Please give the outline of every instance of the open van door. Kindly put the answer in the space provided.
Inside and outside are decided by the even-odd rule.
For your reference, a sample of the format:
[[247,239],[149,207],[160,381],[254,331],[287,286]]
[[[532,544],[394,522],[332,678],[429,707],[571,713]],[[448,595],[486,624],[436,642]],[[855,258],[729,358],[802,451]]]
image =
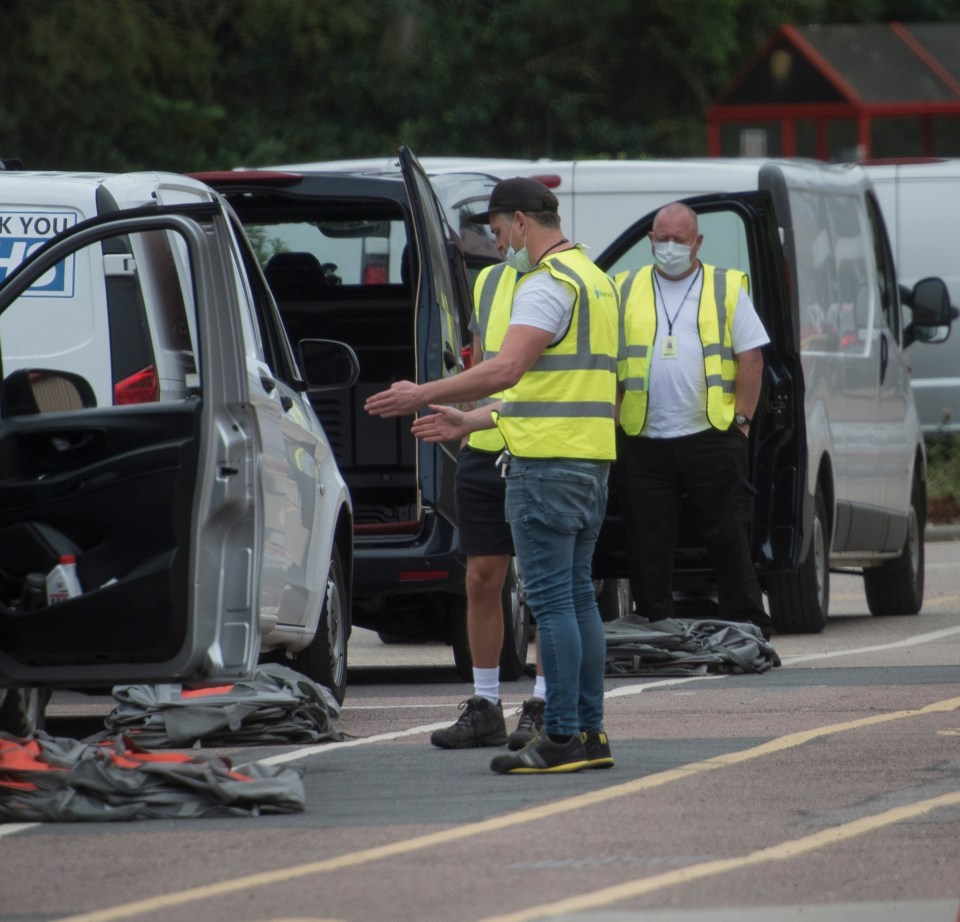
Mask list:
[[[698,214],[699,228],[704,238],[699,255],[703,262],[719,267],[742,269],[748,276],[749,292],[772,343],[764,349],[764,379],[760,400],[750,434],[750,477],[756,492],[754,506],[753,555],[762,570],[794,569],[799,562],[802,540],[806,457],[803,383],[798,335],[788,292],[788,280],[772,200],[766,192],[698,196],[683,200]],[[616,239],[595,261],[611,276],[652,263],[649,234],[655,212],[640,219]],[[598,547],[597,576],[625,576],[615,559],[623,544],[617,535],[616,497],[612,497],[610,516]]]
[[[450,264],[451,242],[443,212],[428,178],[412,152],[407,147],[400,147],[399,163],[409,198],[414,225],[416,252],[416,276],[410,280],[414,288],[416,336],[417,382],[423,382],[457,373],[463,366],[462,351],[467,305],[463,303],[463,287],[455,282]],[[433,508],[451,522],[456,522],[453,500],[457,445],[447,443],[429,444],[417,439],[417,471],[421,505]]]
[[[44,245],[0,286],[0,581],[0,687],[101,686],[125,682],[234,680],[252,673],[260,650],[256,603],[260,542],[255,473],[254,427],[251,423],[242,337],[225,216],[217,203],[118,212],[80,224]],[[147,324],[176,323],[192,372],[183,376],[183,392],[125,406],[98,406],[91,386],[79,375],[53,367],[33,368],[29,355],[4,353],[3,331],[28,322],[37,327],[37,299],[28,297],[29,288],[66,266],[88,287],[92,306],[101,303],[105,278],[121,279],[130,289],[131,301],[146,305]],[[42,580],[63,555],[76,557],[81,593],[51,604]],[[40,328],[70,335],[69,302],[61,308],[47,301]]]

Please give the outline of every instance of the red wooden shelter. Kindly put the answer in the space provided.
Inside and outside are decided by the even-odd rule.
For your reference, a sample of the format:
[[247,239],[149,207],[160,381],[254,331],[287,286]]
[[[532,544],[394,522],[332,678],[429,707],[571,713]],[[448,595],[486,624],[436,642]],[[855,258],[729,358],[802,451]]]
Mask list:
[[858,160],[883,157],[932,156],[960,156],[960,23],[888,24],[782,26],[707,110],[708,150],[711,156],[761,155],[814,157],[823,160]]

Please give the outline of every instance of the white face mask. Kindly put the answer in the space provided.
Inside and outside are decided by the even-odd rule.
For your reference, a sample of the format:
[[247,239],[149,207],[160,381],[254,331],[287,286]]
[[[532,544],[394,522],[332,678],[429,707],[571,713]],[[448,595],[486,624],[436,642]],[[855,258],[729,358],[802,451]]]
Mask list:
[[683,275],[691,269],[692,265],[691,254],[692,246],[678,243],[673,241],[653,244],[653,255],[657,266],[663,274],[669,277],[678,277]]
[[[524,235],[524,245],[518,252],[513,248],[512,244],[509,244],[504,259],[508,265],[521,273],[529,272],[533,268],[525,242],[526,235]],[[508,239],[512,239],[513,228],[514,224],[512,220],[510,234]]]

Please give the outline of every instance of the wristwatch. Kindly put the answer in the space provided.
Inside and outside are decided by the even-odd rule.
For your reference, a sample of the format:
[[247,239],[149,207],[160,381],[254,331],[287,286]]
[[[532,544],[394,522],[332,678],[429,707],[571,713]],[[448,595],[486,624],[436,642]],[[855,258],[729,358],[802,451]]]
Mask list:
[[734,421],[735,425],[740,426],[748,425],[751,423],[751,419],[741,411],[737,411],[734,416]]

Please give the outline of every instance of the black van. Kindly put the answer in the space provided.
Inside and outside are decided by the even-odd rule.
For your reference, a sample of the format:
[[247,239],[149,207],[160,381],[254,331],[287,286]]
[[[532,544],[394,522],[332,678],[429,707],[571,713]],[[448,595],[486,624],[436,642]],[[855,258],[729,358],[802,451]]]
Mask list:
[[[377,631],[384,641],[441,639],[453,645],[457,666],[466,679],[472,674],[465,627],[464,561],[460,554],[452,499],[457,446],[418,443],[409,431],[410,419],[376,419],[363,412],[366,397],[400,379],[426,381],[457,373],[463,366],[471,304],[470,279],[481,266],[499,258],[483,228],[466,223],[469,216],[485,209],[495,180],[487,176],[453,174],[428,178],[410,151],[403,148],[396,169],[353,166],[343,171],[319,165],[193,174],[221,192],[236,211],[260,259],[292,343],[320,337],[350,343],[359,359],[360,378],[352,388],[324,393],[313,401],[351,492],[355,511],[354,624]],[[514,583],[505,588],[504,678],[518,678],[525,667],[529,624]]]

